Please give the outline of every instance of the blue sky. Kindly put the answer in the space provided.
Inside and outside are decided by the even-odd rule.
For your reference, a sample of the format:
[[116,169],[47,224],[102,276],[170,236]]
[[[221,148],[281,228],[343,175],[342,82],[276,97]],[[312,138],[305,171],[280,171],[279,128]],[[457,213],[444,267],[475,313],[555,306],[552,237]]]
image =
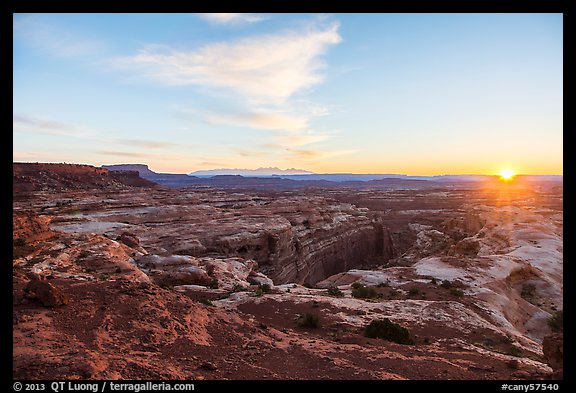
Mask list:
[[14,161],[76,162],[97,165],[116,163],[148,163],[152,170],[181,173],[213,168],[295,167],[318,172],[395,173],[422,175],[470,173],[496,173],[505,168],[531,174],[562,174],[563,112],[563,15],[559,14],[32,14],[15,14],[13,42]]

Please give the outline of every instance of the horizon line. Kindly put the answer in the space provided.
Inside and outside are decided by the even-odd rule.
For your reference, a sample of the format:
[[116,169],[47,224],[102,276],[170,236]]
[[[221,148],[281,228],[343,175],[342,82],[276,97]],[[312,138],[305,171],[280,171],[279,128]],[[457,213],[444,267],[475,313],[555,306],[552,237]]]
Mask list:
[[[354,172],[314,172],[302,169],[294,168],[288,168],[285,170],[293,169],[305,171],[310,173],[301,173],[284,175],[280,174],[282,176],[298,176],[321,175],[391,175],[413,177],[428,177],[451,176],[484,176],[499,177],[499,174],[471,173],[446,173],[430,175],[415,174],[397,173],[389,172],[385,173],[371,172],[358,173]],[[100,167],[116,165],[142,165],[147,167],[150,171],[161,174],[178,174],[189,175],[195,172],[217,170],[242,170],[253,171],[259,169],[263,169],[276,168],[280,170],[284,170],[276,167],[260,167],[255,169],[241,168],[228,168],[206,169],[189,172],[157,172],[153,170],[146,164],[139,163],[121,164],[102,164],[99,166],[93,164],[68,162],[38,161],[13,161],[13,164],[56,164],[83,165],[92,166],[96,168]],[[514,175],[514,177],[525,176],[563,176],[563,174],[556,174],[552,173],[544,174],[520,173]]]

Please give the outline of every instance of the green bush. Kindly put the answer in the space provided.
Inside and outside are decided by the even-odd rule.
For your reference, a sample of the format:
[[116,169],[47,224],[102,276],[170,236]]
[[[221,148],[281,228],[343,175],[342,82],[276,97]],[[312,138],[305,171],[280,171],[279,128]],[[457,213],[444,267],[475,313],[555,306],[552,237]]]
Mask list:
[[440,285],[442,288],[449,289],[453,287],[453,283],[448,280],[443,280],[441,284]]
[[393,322],[386,318],[372,321],[365,327],[364,334],[365,336],[371,338],[379,338],[401,344],[412,345],[414,342],[410,335],[409,331],[405,328]]
[[206,306],[214,306],[214,305],[211,301],[211,300],[204,298],[203,298],[199,300],[199,304],[200,303]]
[[529,283],[524,283],[522,286],[521,293],[521,297],[526,300],[529,301],[533,300],[536,294],[536,288],[535,284]]
[[338,297],[344,297],[344,294],[338,287],[334,286],[330,286],[327,290],[328,295]]
[[552,331],[557,332],[562,332],[563,330],[563,310],[559,310],[548,320],[548,324],[552,330]]
[[417,288],[410,288],[408,292],[408,295],[411,296],[416,296],[420,294],[420,290]]
[[27,242],[25,238],[21,237],[19,237],[15,239],[14,238],[13,245],[17,247],[22,247],[26,246]]
[[351,285],[352,289],[358,289],[364,287],[364,285],[358,282],[355,282]]
[[519,348],[515,346],[510,346],[506,353],[507,354],[511,356],[518,357],[520,357],[522,354],[522,350]]
[[218,279],[217,278],[213,278],[210,283],[208,287],[211,289],[218,289],[219,287]]
[[453,296],[458,297],[462,297],[464,296],[464,292],[462,290],[452,287],[451,289],[450,287],[449,293]]
[[262,293],[269,293],[271,289],[270,285],[268,284],[259,284],[258,288],[261,289]]
[[356,298],[367,299],[374,299],[378,297],[379,296],[377,292],[372,288],[371,287],[367,287],[361,284],[355,285],[356,283],[352,285],[352,296]]
[[310,313],[306,313],[305,315],[299,317],[297,321],[298,326],[308,328],[319,328],[321,324],[321,323],[319,315]]

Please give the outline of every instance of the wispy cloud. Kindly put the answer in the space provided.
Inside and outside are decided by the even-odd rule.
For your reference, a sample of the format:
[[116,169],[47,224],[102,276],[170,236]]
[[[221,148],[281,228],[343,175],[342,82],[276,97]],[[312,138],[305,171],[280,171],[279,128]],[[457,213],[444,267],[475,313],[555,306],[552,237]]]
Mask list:
[[92,55],[101,51],[103,47],[102,43],[94,39],[82,37],[77,31],[73,31],[67,28],[53,25],[42,21],[37,16],[31,15],[24,16],[18,15],[14,16],[13,29],[13,36],[15,40],[19,40],[26,45],[53,56],[62,57],[72,57]]
[[268,153],[261,150],[248,149],[236,148],[231,149],[237,154],[243,157],[262,157],[268,155]]
[[338,156],[352,154],[357,152],[357,150],[352,150],[330,151],[326,151],[307,149],[289,148],[284,149],[291,154],[291,156],[298,159],[307,160],[318,160],[330,158]]
[[172,142],[154,141],[150,140],[132,139],[116,139],[115,142],[128,145],[147,148],[152,149],[158,149],[171,147],[180,145]]
[[328,139],[332,136],[328,134],[313,133],[309,132],[310,133],[306,133],[291,135],[282,135],[277,137],[276,139],[279,145],[284,146],[302,146],[317,143]]
[[308,119],[302,116],[277,113],[261,113],[229,113],[207,114],[205,120],[210,123],[217,124],[222,124],[259,129],[273,130],[299,131],[308,128]]
[[91,135],[92,131],[84,127],[47,119],[42,119],[30,116],[13,114],[13,132],[27,132],[48,134],[55,135],[77,137],[87,137]]
[[[329,109],[304,98],[311,88],[324,81],[324,71],[326,67],[324,56],[328,49],[341,42],[338,22],[325,19],[315,19],[300,29],[271,34],[246,37],[234,41],[211,43],[195,49],[185,50],[153,46],[145,47],[132,56],[116,59],[116,65],[138,71],[144,76],[168,85],[194,85],[204,87],[235,103],[229,106],[236,109],[218,111],[184,110],[189,113],[201,117],[206,123],[274,131],[274,143],[270,143],[268,150],[281,150],[287,147],[293,149],[290,153],[293,157],[313,158],[333,156],[344,153],[299,149],[299,147],[324,141],[332,135],[311,131],[311,122],[313,118],[329,114]],[[230,23],[241,18],[247,21],[255,16],[248,14],[206,14],[202,16],[217,23]],[[254,153],[237,151],[241,155]]]
[[228,165],[229,164],[221,162],[213,161],[203,161],[201,162],[197,162],[196,164],[197,166],[210,167],[224,167]]
[[265,16],[248,13],[200,13],[199,16],[207,21],[215,24],[226,25],[233,25],[238,24],[253,23],[265,20],[270,18]]
[[117,64],[140,68],[147,76],[167,84],[180,85],[203,85],[226,89],[252,100],[267,102],[273,101],[279,103],[298,92],[320,83],[324,79],[321,72],[325,65],[321,57],[329,47],[342,42],[338,32],[339,24],[335,22],[323,27],[310,27],[301,31],[245,38],[234,42],[223,42],[210,44],[195,50],[185,51],[169,50],[161,52],[158,48],[141,50],[137,55],[116,60]]
[[120,151],[113,151],[101,150],[96,153],[107,155],[120,156],[130,157],[143,158],[147,158],[155,156],[147,153],[136,152]]

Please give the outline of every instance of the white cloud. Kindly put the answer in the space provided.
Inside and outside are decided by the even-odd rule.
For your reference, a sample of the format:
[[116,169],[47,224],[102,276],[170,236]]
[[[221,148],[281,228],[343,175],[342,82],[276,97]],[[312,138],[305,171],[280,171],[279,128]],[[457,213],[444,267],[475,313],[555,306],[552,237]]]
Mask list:
[[325,66],[320,58],[330,46],[340,43],[342,39],[338,33],[339,23],[332,23],[324,28],[308,28],[302,31],[246,38],[230,43],[225,42],[210,44],[192,51],[169,51],[163,54],[156,49],[145,49],[131,57],[120,59],[119,64],[141,67],[147,76],[168,84],[183,85],[193,84],[210,86],[230,90],[246,98],[261,102],[272,102],[281,103],[293,95],[317,84],[323,80],[322,70]]
[[264,16],[247,13],[204,13],[198,15],[208,21],[212,23],[225,25],[232,24],[254,23],[268,19],[268,18]]
[[[146,47],[133,56],[117,59],[116,64],[140,72],[147,77],[168,85],[195,85],[209,88],[220,93],[224,100],[232,101],[234,109],[217,113],[195,109],[185,111],[200,116],[208,123],[275,131],[274,143],[268,144],[269,149],[288,151],[291,156],[306,159],[320,159],[348,153],[303,149],[299,147],[327,140],[331,136],[310,131],[311,118],[329,115],[330,109],[305,99],[305,93],[324,80],[325,63],[323,57],[329,48],[341,42],[338,23],[317,19],[299,30],[249,37],[229,42],[211,43],[192,50],[178,50],[153,46]],[[245,18],[247,14],[210,14],[214,22],[229,23],[240,17]]]

